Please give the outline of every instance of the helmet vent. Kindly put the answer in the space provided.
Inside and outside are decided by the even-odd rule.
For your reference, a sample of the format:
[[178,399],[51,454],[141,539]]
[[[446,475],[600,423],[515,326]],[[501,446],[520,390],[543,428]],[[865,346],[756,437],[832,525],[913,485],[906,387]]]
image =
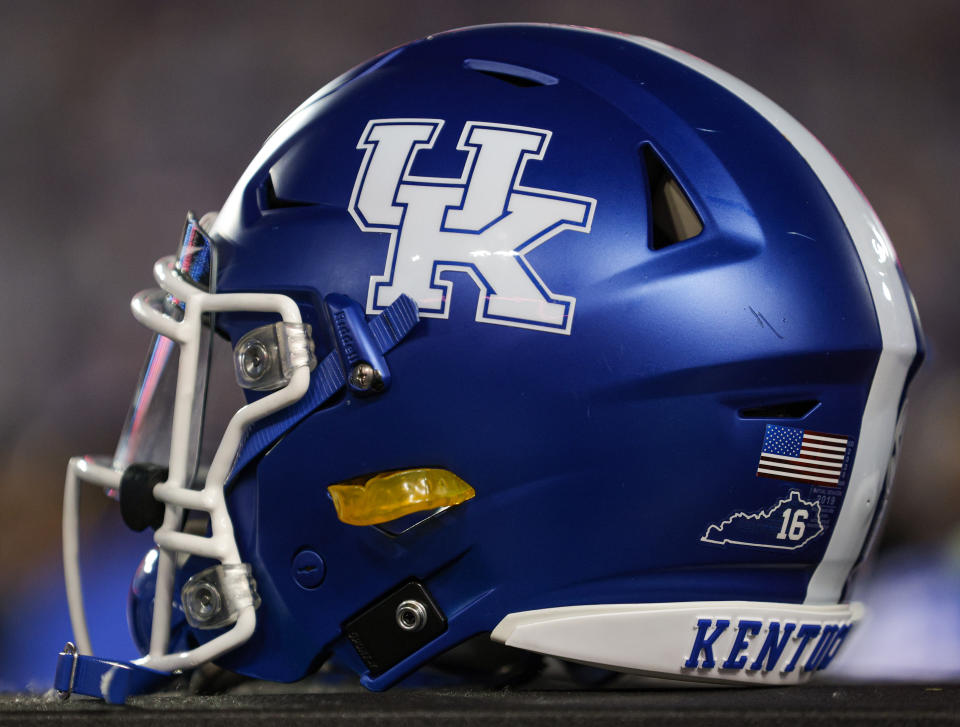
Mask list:
[[465,69],[477,72],[518,87],[529,87],[555,85],[559,80],[555,77],[529,68],[501,62],[477,59],[467,59],[462,63]]
[[802,400],[791,402],[774,404],[740,409],[739,416],[745,419],[802,419],[816,408],[820,402],[816,400]]
[[262,211],[289,208],[294,208],[315,206],[315,203],[286,199],[278,197],[271,175],[269,174],[258,192],[258,197],[259,205]]
[[703,229],[703,224],[688,196],[662,159],[649,144],[644,144],[641,149],[646,172],[650,197],[651,227],[650,248],[657,250],[696,237]]

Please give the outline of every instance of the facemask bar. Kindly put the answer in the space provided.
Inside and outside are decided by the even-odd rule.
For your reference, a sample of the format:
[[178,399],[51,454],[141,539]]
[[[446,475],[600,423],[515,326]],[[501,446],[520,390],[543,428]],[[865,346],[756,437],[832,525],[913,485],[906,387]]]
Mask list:
[[84,655],[92,655],[92,648],[86,622],[79,565],[79,494],[78,481],[83,481],[102,487],[107,494],[113,496],[119,490],[122,472],[111,468],[109,457],[97,458],[89,456],[80,456],[69,459],[65,483],[62,519],[62,536],[65,583],[72,629],[78,652]]
[[[215,559],[225,566],[242,566],[223,490],[246,429],[254,422],[296,402],[308,391],[311,370],[308,363],[295,367],[286,386],[239,409],[229,421],[207,475],[203,489],[189,489],[193,479],[190,462],[193,445],[190,437],[197,427],[195,405],[201,356],[205,356],[203,322],[205,314],[225,312],[277,313],[284,324],[302,324],[299,308],[291,298],[280,294],[246,293],[219,294],[200,291],[178,272],[174,255],[158,260],[152,272],[161,289],[140,292],[130,303],[134,315],[142,324],[179,345],[180,350],[171,439],[168,478],[153,488],[154,497],[165,504],[164,521],[153,537],[159,548],[153,618],[149,654],[135,663],[159,671],[189,669],[216,658],[248,641],[256,626],[255,604],[245,600],[231,629],[197,648],[174,654],[168,653],[176,557],[178,553]],[[83,605],[78,558],[78,480],[84,480],[108,490],[119,488],[122,473],[91,457],[77,457],[70,460],[66,479],[63,524],[65,577],[72,625],[80,654],[92,655]],[[194,535],[180,531],[184,509],[206,512],[210,518],[211,536]],[[182,321],[165,314],[155,301],[168,293],[184,304]]]

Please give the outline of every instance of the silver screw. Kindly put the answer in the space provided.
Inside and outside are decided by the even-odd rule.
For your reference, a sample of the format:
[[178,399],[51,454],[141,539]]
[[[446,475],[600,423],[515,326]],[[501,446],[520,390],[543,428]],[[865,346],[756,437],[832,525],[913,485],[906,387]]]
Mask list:
[[264,344],[258,340],[254,339],[247,342],[240,354],[240,359],[243,372],[249,381],[254,382],[261,378],[267,372],[268,364],[269,354]]
[[350,384],[353,388],[363,391],[369,391],[372,389],[376,389],[381,382],[381,378],[379,372],[368,363],[364,362],[360,362],[354,366],[351,370],[349,378]]
[[421,630],[425,625],[428,617],[426,607],[422,602],[415,600],[405,600],[398,605],[396,612],[396,621],[398,626],[405,631],[414,632]]
[[210,583],[200,583],[188,597],[185,605],[190,611],[195,620],[202,623],[211,620],[221,609],[221,597],[217,588]]

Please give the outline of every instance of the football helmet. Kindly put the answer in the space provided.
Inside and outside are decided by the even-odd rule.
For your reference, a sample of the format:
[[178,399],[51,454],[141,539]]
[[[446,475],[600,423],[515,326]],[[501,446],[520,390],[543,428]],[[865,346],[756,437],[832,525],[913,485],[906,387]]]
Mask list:
[[[758,684],[796,683],[829,665],[861,610],[846,600],[848,582],[880,527],[898,452],[907,387],[924,355],[916,308],[888,236],[854,181],[804,127],[753,88],[694,56],[651,40],[595,30],[543,25],[493,25],[446,32],[390,50],[331,82],[296,109],[265,142],[217,214],[187,221],[179,252],[153,268],[159,288],[135,296],[132,313],[156,334],[115,456],[73,458],[65,481],[64,558],[74,641],[59,657],[57,687],[118,700],[208,661],[240,674],[277,681],[298,681],[332,656],[380,691],[467,639],[483,633],[508,646],[607,669],[687,679]],[[130,591],[130,627],[143,659],[129,663],[94,657],[84,621],[77,553],[77,496],[83,480],[118,498],[125,523],[156,532]],[[247,402],[232,415],[208,464],[200,447],[214,339],[230,341],[235,379]]]

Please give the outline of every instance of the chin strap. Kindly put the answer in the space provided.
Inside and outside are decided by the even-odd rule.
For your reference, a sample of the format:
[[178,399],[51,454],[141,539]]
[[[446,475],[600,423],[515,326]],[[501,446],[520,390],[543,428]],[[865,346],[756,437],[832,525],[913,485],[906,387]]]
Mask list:
[[[418,306],[408,295],[400,295],[396,301],[367,322],[359,304],[343,296],[331,294],[325,299],[333,317],[342,320],[342,324],[334,323],[338,347],[322,359],[312,373],[309,390],[297,403],[257,422],[251,429],[237,457],[230,477],[237,473],[260,453],[266,449],[282,434],[348,385],[350,358],[342,342],[346,336],[358,350],[366,351],[368,359],[379,358],[378,375],[390,381],[383,356],[407,336],[419,321]],[[352,314],[341,318],[336,314],[344,310]]]
[[58,657],[54,685],[62,699],[66,699],[73,693],[100,698],[111,704],[123,704],[127,697],[156,691],[173,678],[171,674],[156,671],[128,662],[118,661],[79,654],[73,643],[67,643]]

